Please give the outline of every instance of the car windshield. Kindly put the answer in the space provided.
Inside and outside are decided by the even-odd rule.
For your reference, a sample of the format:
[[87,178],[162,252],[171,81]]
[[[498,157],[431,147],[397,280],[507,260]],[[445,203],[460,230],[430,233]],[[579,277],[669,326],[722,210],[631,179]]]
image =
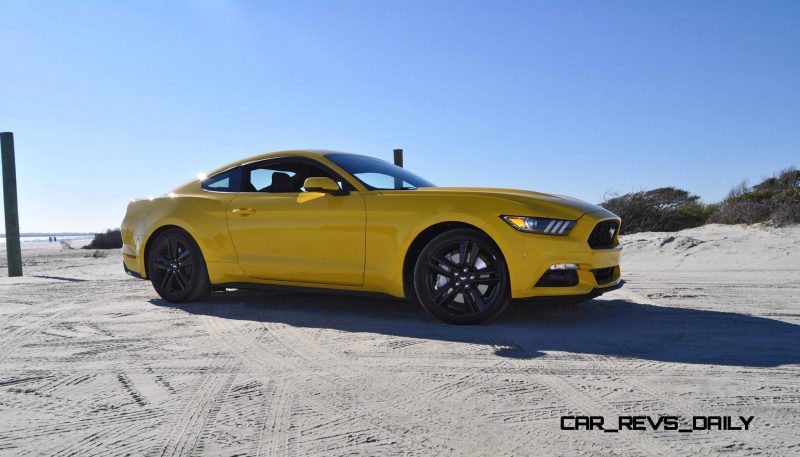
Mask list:
[[329,154],[324,156],[351,174],[369,189],[374,190],[408,190],[420,187],[436,187],[432,183],[402,168],[382,160],[370,157],[352,154]]

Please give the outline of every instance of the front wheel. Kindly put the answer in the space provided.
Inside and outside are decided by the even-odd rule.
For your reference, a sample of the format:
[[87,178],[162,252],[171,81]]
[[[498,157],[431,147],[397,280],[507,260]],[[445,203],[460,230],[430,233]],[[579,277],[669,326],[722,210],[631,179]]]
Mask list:
[[204,258],[198,246],[188,233],[180,229],[169,229],[158,234],[149,250],[148,261],[148,272],[153,286],[157,293],[164,299],[171,302],[186,302],[198,300],[207,295],[211,289]]
[[441,321],[451,324],[474,324],[486,322],[498,316],[508,305],[510,301],[509,277],[503,256],[495,244],[479,231],[468,229],[457,229],[440,234],[428,243],[419,255],[414,268],[414,291],[419,302],[428,312]]

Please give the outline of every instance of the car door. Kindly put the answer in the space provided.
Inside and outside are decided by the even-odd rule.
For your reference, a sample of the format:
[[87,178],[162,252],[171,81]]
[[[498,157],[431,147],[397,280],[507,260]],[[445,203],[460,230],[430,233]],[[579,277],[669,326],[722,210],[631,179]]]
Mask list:
[[228,228],[241,266],[245,273],[254,278],[269,280],[342,285],[363,285],[365,249],[365,227],[366,217],[364,199],[357,190],[341,195],[305,191],[301,186],[307,177],[330,177],[346,189],[352,189],[348,183],[325,166],[309,158],[293,157],[270,159],[243,168],[243,191],[235,196],[228,208]]

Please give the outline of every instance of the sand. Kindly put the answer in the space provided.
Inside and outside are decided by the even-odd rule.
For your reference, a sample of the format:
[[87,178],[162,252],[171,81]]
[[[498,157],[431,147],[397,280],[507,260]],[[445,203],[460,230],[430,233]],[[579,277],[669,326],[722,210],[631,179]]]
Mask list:
[[[625,288],[584,304],[556,305],[515,304],[501,319],[484,327],[452,327],[435,322],[415,305],[397,301],[304,294],[235,291],[216,294],[198,304],[172,305],[159,299],[148,283],[124,275],[119,253],[110,250],[105,257],[86,257],[94,251],[68,250],[49,244],[23,247],[26,278],[0,278],[0,455],[494,455],[784,455],[800,453],[800,283],[800,227],[780,228],[713,225],[676,233],[645,233],[623,237]],[[677,415],[685,427],[694,415],[755,416],[749,431],[621,431],[617,433],[559,429],[562,415],[598,415],[615,424],[619,415]]]

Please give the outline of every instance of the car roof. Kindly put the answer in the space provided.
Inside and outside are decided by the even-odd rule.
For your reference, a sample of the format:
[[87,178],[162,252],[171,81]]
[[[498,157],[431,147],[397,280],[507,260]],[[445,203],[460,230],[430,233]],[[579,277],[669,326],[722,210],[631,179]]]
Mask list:
[[351,153],[333,150],[311,149],[299,149],[295,150],[289,150],[266,153],[245,158],[225,165],[207,173],[208,177],[218,173],[241,165],[258,161],[275,157],[305,157],[319,159],[329,154],[345,154],[358,155]]

